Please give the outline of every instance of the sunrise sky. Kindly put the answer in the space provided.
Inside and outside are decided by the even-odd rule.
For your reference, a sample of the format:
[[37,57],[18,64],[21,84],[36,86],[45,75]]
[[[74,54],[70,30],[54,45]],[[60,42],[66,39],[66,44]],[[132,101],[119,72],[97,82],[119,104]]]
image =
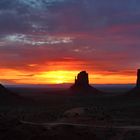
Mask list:
[[90,75],[90,83],[103,84],[120,84],[135,83],[136,75],[136,71],[140,66],[140,0],[0,0],[0,82],[6,84],[49,84],[72,83],[78,72],[85,69]]

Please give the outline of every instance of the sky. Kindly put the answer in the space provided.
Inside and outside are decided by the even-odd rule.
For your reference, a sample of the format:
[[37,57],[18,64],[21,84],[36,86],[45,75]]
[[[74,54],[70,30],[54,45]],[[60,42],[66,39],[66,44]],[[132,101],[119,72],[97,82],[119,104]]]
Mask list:
[[90,83],[94,84],[120,84],[135,83],[137,69],[140,68],[140,0],[0,0],[0,82],[6,84],[49,84],[72,83],[78,72],[85,70],[89,73]]

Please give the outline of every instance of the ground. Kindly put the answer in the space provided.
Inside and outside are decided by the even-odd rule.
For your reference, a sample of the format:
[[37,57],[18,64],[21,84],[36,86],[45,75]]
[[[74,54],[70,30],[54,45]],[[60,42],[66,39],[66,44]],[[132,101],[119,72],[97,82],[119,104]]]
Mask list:
[[[134,97],[126,96],[118,90],[121,94],[109,94],[100,96],[86,95],[72,95],[58,94],[63,90],[37,89],[15,88],[17,89],[10,89],[23,97],[23,101],[20,103],[6,103],[0,106],[0,140],[11,140],[15,139],[19,140],[35,140],[58,139],[82,139],[86,140],[90,139],[95,140],[140,140],[140,97]],[[87,112],[80,115],[70,117],[68,116],[64,116],[65,112],[75,109],[76,108],[85,108]]]

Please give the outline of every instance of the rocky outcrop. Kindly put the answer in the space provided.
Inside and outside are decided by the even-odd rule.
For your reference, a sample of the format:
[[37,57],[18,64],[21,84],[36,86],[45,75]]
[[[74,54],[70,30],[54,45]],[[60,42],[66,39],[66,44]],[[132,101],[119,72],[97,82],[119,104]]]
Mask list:
[[5,94],[7,94],[9,92],[1,83],[0,85],[0,95]]
[[138,69],[137,74],[137,80],[136,87],[139,88],[140,88],[140,69]]
[[21,103],[22,101],[22,97],[21,97],[18,95],[12,92],[1,84],[0,85],[0,105],[7,105],[11,104],[15,103],[13,104],[17,103]]
[[140,69],[137,70],[137,75],[136,86],[131,90],[127,93],[127,95],[132,96],[137,96],[135,95],[140,96]]
[[85,71],[83,71],[79,73],[77,77],[75,77],[75,82],[73,86],[73,88],[80,88],[84,87],[85,88],[89,87],[89,82],[88,73]]
[[76,91],[77,94],[78,92],[81,93],[100,93],[100,91],[99,91],[95,88],[90,85],[89,82],[89,77],[87,72],[85,71],[81,71],[75,78],[75,82],[71,87],[70,89],[73,91]]

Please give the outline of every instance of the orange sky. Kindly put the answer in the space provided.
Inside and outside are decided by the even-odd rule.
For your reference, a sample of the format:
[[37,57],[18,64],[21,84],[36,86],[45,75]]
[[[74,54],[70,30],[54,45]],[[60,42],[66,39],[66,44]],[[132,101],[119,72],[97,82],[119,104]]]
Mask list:
[[2,82],[8,84],[55,84],[69,83],[73,83],[74,81],[75,76],[82,70],[86,70],[89,74],[90,83],[93,84],[122,84],[135,83],[136,76],[135,71],[123,71],[115,72],[105,71],[97,70],[99,69],[95,67],[95,69],[91,66],[90,62],[85,65],[84,64],[85,62],[68,59],[67,61],[55,61],[49,62],[44,66],[45,65],[33,64],[28,64],[27,67],[21,70],[15,69],[10,69],[12,68],[6,69],[0,69],[1,76],[0,74],[1,83]]

